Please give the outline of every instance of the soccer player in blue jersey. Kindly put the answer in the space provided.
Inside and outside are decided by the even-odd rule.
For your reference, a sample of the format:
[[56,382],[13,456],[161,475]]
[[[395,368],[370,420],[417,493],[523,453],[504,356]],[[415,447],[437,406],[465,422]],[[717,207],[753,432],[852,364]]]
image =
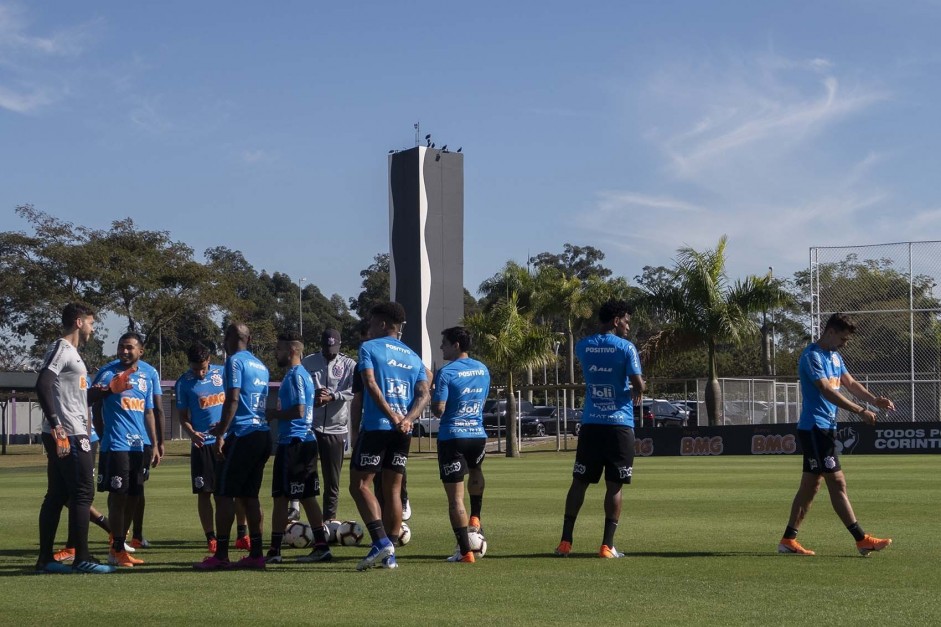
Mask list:
[[[164,415],[162,407],[162,390],[160,376],[158,370],[141,358],[138,363],[139,369],[149,377],[150,389],[153,396],[153,409],[155,428],[157,439],[152,445],[159,452],[159,458],[163,458],[165,453],[164,446]],[[142,485],[142,491],[138,500],[137,508],[132,519],[132,538],[129,545],[134,548],[149,548],[150,544],[143,536],[143,524],[146,499]],[[149,480],[149,469],[145,469],[144,481]]]
[[[217,459],[222,463],[215,492],[216,510],[217,549],[216,554],[193,566],[200,571],[232,568],[264,569],[266,564],[262,549],[262,510],[258,496],[265,466],[270,455],[269,427],[265,414],[269,380],[269,372],[262,362],[247,349],[252,338],[248,327],[240,323],[230,323],[223,338],[227,356],[224,374],[225,400],[220,421],[210,432],[217,438],[212,448]],[[250,554],[234,564],[230,563],[228,554],[230,533],[235,516],[235,499],[240,500],[245,510],[250,534]]]
[[[484,476],[482,471],[487,437],[483,425],[482,409],[489,392],[490,374],[486,366],[468,355],[472,339],[466,328],[458,326],[442,330],[441,351],[445,360],[450,362],[437,372],[431,406],[433,414],[440,418],[438,437],[438,459],[440,474],[448,500],[450,521],[458,543],[458,551],[447,560],[454,562],[474,563],[475,559],[468,539],[468,526],[479,529],[484,487]],[[470,475],[468,487],[471,504],[470,520],[464,506],[464,476]]]
[[[405,320],[405,311],[400,303],[386,302],[374,306],[370,312],[370,340],[360,345],[359,364],[364,388],[361,424],[356,424],[357,416],[353,416],[354,445],[352,454],[350,491],[372,540],[370,551],[357,566],[358,571],[380,565],[387,568],[396,568],[395,549],[402,523],[401,484],[407,462],[411,438],[412,422],[418,418],[429,401],[429,384],[425,367],[419,356],[398,339]],[[374,475],[379,472],[383,474],[384,508],[380,506],[370,487]]]
[[217,541],[214,529],[214,516],[211,497],[216,484],[215,470],[216,464],[212,449],[216,438],[210,431],[220,421],[225,395],[223,366],[210,364],[210,351],[205,345],[198,343],[191,346],[187,353],[190,367],[175,383],[175,393],[180,425],[192,442],[190,457],[192,493],[197,495],[197,509],[199,518],[206,537],[209,553],[216,553]]
[[136,332],[127,332],[119,338],[117,350],[118,361],[100,369],[94,383],[100,401],[101,433],[101,448],[98,478],[98,491],[109,493],[109,519],[112,530],[112,546],[109,556],[109,563],[123,567],[139,566],[143,561],[131,556],[125,549],[126,529],[136,510],[148,467],[159,464],[161,454],[151,446],[157,440],[153,414],[153,397],[150,377],[137,367],[143,351],[143,339]]
[[[94,493],[92,448],[88,436],[87,369],[78,351],[79,346],[90,340],[94,330],[94,310],[84,305],[74,302],[63,309],[61,318],[63,334],[47,351],[37,381],[38,399],[44,415],[42,441],[47,457],[47,490],[39,513],[39,540],[40,550],[35,569],[40,572],[106,574],[114,571],[114,567],[98,563],[90,557],[87,538],[90,508]],[[69,512],[69,537],[73,545],[71,556],[75,561],[71,567],[54,560],[53,545],[62,510],[67,503]]]
[[273,505],[271,543],[266,559],[269,564],[282,562],[281,546],[288,519],[288,504],[290,499],[297,499],[307,515],[314,534],[314,547],[310,555],[299,558],[298,562],[318,562],[331,560],[332,556],[327,540],[327,533],[323,523],[323,515],[316,498],[319,494],[319,479],[317,471],[318,447],[313,428],[315,397],[314,383],[309,373],[301,364],[304,348],[300,335],[292,333],[279,334],[276,352],[278,367],[289,367],[279,389],[278,410],[268,410],[268,420],[278,420],[278,443],[275,459],[272,486]]
[[[805,349],[799,361],[798,371],[801,389],[802,409],[798,424],[798,436],[803,453],[803,471],[799,488],[793,500],[789,521],[778,547],[778,553],[802,555],[815,555],[814,551],[804,548],[796,540],[800,525],[808,512],[823,479],[826,483],[832,506],[843,523],[855,539],[858,552],[864,556],[888,547],[893,540],[877,538],[865,533],[859,525],[847,494],[845,477],[840,465],[835,437],[838,407],[856,414],[867,424],[874,425],[876,421],[875,409],[890,411],[895,409],[894,403],[886,397],[877,397],[851,376],[837,350],[843,347],[855,331],[856,326],[851,317],[843,313],[835,313],[828,319],[820,338]],[[842,393],[844,388],[862,403],[852,401]]]
[[634,452],[634,416],[646,388],[636,347],[627,339],[632,309],[625,301],[611,300],[602,305],[598,310],[599,332],[580,341],[576,346],[576,354],[581,364],[586,386],[586,396],[571,485],[566,498],[564,520],[561,540],[555,552],[559,556],[568,556],[572,548],[574,526],[589,484],[598,483],[604,471],[606,489],[604,504],[605,521],[602,543],[598,556],[604,558],[616,558],[624,556],[614,546],[613,541],[620,517],[622,497],[622,485],[631,483]]

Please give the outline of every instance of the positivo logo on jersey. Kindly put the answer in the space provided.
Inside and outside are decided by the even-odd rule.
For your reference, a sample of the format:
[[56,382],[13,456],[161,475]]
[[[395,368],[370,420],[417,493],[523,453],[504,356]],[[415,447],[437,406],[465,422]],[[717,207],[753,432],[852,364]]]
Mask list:
[[407,456],[400,454],[395,454],[392,459],[391,464],[393,466],[399,466],[404,467],[407,463]]
[[462,465],[460,461],[442,465],[442,472],[444,475],[459,474],[462,469]]

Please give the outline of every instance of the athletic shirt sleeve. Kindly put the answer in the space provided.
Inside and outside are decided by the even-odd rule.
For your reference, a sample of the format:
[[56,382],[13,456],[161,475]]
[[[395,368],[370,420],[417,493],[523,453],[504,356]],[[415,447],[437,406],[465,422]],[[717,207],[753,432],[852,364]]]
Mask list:
[[625,348],[625,354],[626,374],[629,376],[642,374],[639,356],[639,354],[634,343],[627,341]]
[[370,369],[374,369],[373,360],[373,356],[369,349],[368,343],[364,343],[360,348],[359,355],[359,372],[361,373],[365,370]]
[[[815,351],[806,353],[800,363],[800,367],[809,378],[814,381],[824,379],[828,379],[829,375],[821,359],[822,355],[819,351]],[[845,370],[841,362],[841,370]]]
[[446,402],[448,398],[448,390],[450,378],[447,375],[447,371],[444,369],[440,369],[436,374],[435,385],[432,400],[434,402]]
[[243,370],[241,361],[232,356],[227,359],[225,377],[225,389],[228,390],[242,387]]

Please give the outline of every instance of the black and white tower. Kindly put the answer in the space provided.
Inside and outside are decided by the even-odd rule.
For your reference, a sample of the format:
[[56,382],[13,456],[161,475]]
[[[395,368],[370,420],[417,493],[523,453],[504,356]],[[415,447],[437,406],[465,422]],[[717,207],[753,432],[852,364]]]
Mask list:
[[442,362],[439,349],[442,330],[459,323],[463,316],[463,154],[436,149],[429,144],[389,154],[390,240],[390,290],[392,299],[404,305],[407,317],[402,341],[415,351],[429,368]]

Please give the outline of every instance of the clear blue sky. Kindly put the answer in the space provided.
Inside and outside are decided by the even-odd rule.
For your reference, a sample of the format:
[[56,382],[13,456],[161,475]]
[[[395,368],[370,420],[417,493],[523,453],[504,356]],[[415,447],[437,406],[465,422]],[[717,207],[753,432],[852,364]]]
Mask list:
[[387,151],[414,145],[413,123],[465,155],[465,285],[472,291],[507,260],[560,249],[567,242],[600,247],[615,273],[631,278],[645,265],[669,264],[679,246],[709,247],[727,233],[732,278],[768,270],[784,276],[806,267],[809,246],[941,239],[939,104],[941,100],[941,4],[937,0],[796,2],[268,2],[93,2],[0,0],[0,231],[25,229],[13,207],[27,202],[58,217],[101,229],[128,215],[142,228],[166,230],[198,251],[218,244],[241,250],[256,268],[307,277],[327,294],[356,295],[360,270],[387,247]]

